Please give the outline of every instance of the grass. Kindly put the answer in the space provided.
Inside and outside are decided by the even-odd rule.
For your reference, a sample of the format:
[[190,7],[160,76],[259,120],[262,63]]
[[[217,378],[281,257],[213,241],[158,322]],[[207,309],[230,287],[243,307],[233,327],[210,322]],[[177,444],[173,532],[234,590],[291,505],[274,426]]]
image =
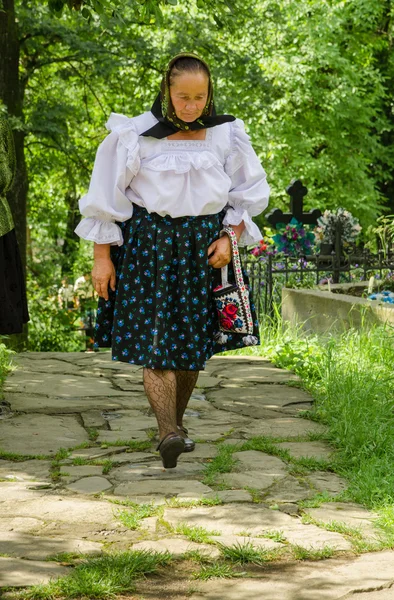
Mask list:
[[236,461],[233,457],[233,453],[239,449],[229,445],[220,443],[218,447],[217,455],[206,465],[202,482],[206,485],[211,487],[213,486],[217,486],[218,480],[218,476],[221,474],[231,472],[236,465]]
[[184,500],[177,497],[173,497],[167,500],[166,501],[166,505],[171,508],[189,508],[201,506],[214,506],[223,504],[223,501],[217,496],[212,497],[196,499]]
[[125,526],[129,529],[134,530],[138,529],[141,525],[144,519],[149,517],[162,515],[163,507],[151,504],[134,504],[130,502],[128,505],[131,509],[127,510],[120,510],[115,513],[115,517]]
[[[349,329],[340,334],[306,335],[298,328],[284,327],[279,318],[271,322],[266,319],[262,327],[263,348],[254,347],[237,354],[257,354],[262,353],[278,366],[289,369],[300,376],[305,390],[311,393],[315,400],[312,410],[308,412],[307,417],[326,425],[328,429],[327,439],[335,449],[335,455],[332,461],[324,465],[349,481],[347,498],[386,515],[383,529],[388,533],[394,526],[394,510],[386,510],[394,505],[394,471],[392,467],[394,459],[394,376],[392,366],[394,362],[394,329],[388,324]],[[311,468],[320,468],[319,464],[303,461],[293,462],[294,472],[299,473]]]
[[121,446],[127,446],[129,451],[133,452],[134,451],[143,451],[150,450],[152,446],[152,442],[149,440],[124,440],[120,439],[115,441],[110,442],[106,442],[99,447],[103,448]]
[[220,531],[216,531],[214,530],[210,531],[200,526],[191,526],[186,522],[182,522],[175,526],[172,525],[166,521],[160,519],[160,522],[169,532],[182,535],[188,539],[193,542],[198,543],[212,544],[213,542],[212,537],[221,535]]
[[0,339],[0,401],[2,397],[1,391],[5,380],[9,372],[13,371],[12,362],[11,364],[12,356],[15,352],[7,348],[4,343],[1,343],[1,336]]
[[296,560],[308,560],[315,561],[327,559],[332,557],[336,554],[336,550],[330,546],[326,545],[321,549],[305,548],[299,545],[292,545],[291,547],[293,555]]
[[160,553],[145,551],[129,551],[87,559],[76,565],[72,572],[68,575],[46,584],[34,586],[20,597],[26,600],[69,600],[77,598],[92,599],[110,599],[121,593],[135,591],[135,581],[148,574],[157,572],[160,568],[169,564],[172,558],[169,553]]
[[284,531],[276,530],[268,530],[264,532],[263,537],[274,541],[280,543],[285,543],[288,541],[287,540],[283,532]]
[[193,573],[193,578],[196,579],[205,581],[214,578],[230,578],[239,577],[243,575],[241,573],[235,572],[231,566],[225,563],[214,563],[216,564],[201,565],[200,570]]
[[276,550],[269,550],[255,547],[251,542],[248,541],[243,543],[237,543],[230,546],[226,546],[222,544],[218,544],[218,548],[220,549],[222,557],[232,563],[237,564],[252,564],[260,566],[265,563],[275,560],[280,556],[281,552]]
[[51,460],[53,457],[46,455],[24,455],[16,453],[5,451],[0,448],[0,459],[6,460],[14,462],[23,462],[23,461],[36,459],[41,460]]

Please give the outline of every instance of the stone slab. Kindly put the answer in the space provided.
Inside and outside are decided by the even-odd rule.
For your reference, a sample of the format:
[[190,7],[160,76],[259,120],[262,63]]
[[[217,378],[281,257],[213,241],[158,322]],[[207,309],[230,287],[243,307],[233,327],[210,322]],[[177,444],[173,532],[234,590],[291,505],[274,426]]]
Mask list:
[[351,527],[361,529],[364,534],[375,538],[379,532],[373,525],[373,521],[377,519],[378,515],[368,510],[357,504],[351,503],[333,502],[331,503],[323,503],[320,507],[304,509],[305,512],[315,519],[325,523],[329,523],[334,521],[344,523]]
[[70,490],[77,493],[86,494],[96,494],[102,492],[107,491],[112,488],[112,483],[103,477],[95,476],[90,477],[84,477],[66,486]]
[[[388,590],[374,591],[391,585],[393,580],[394,566],[394,552],[386,552],[365,554],[353,559],[342,559],[286,565],[285,569],[280,565],[273,567],[262,577],[250,579],[245,578],[224,580],[211,580],[195,584],[199,591],[191,593],[190,600],[257,600],[346,600],[371,600],[372,593],[376,595],[376,600],[381,600],[378,595],[383,592],[382,600],[392,600],[393,596],[387,596]],[[353,592],[361,593],[362,590],[369,591],[359,598]]]
[[249,544],[256,548],[266,550],[273,550],[283,548],[285,545],[274,541],[270,539],[260,538],[238,535],[233,535],[229,534],[229,535],[216,536],[212,538],[215,543],[218,544],[229,547],[236,545],[244,545]]
[[114,496],[151,496],[158,495],[166,497],[171,497],[175,496],[186,499],[188,498],[192,499],[201,498],[212,491],[212,489],[198,481],[188,480],[173,480],[170,485],[166,480],[157,480],[141,481],[133,483],[123,483],[117,486],[114,491]]
[[277,480],[285,477],[286,473],[271,474],[260,471],[248,471],[244,473],[228,473],[218,476],[218,481],[229,487],[238,489],[243,488],[253,488],[257,490],[265,490],[271,487]]
[[273,475],[273,476],[286,474],[287,470],[286,463],[277,457],[262,452],[260,451],[251,450],[247,451],[235,452],[232,457],[238,461],[236,468],[241,471],[261,471],[266,474]]
[[322,471],[315,471],[308,475],[307,479],[312,486],[319,492],[323,493],[325,492],[331,495],[336,495],[347,489],[348,485],[346,480],[333,473],[326,472]]
[[88,440],[88,435],[75,416],[69,415],[54,416],[35,414],[20,415],[4,422],[1,427],[0,432],[0,446],[3,450],[25,455],[49,455],[56,452],[60,448],[70,448],[80,444]]
[[239,385],[225,390],[218,390],[207,393],[209,400],[218,408],[220,408],[255,418],[265,417],[271,411],[273,418],[278,416],[277,412],[285,410],[287,412],[291,411],[295,413],[300,410],[304,410],[310,406],[313,400],[309,394],[298,388],[280,385],[274,385],[260,384],[256,386],[247,388]]
[[103,466],[87,465],[80,465],[76,466],[66,465],[61,466],[61,471],[66,473],[69,475],[62,476],[61,481],[69,483],[74,481],[83,477],[98,476],[102,475]]
[[252,502],[251,494],[246,490],[222,490],[218,491],[214,491],[211,493],[206,495],[207,498],[218,498],[224,503],[231,503],[248,502]]
[[167,551],[178,557],[190,551],[197,551],[213,558],[216,558],[220,556],[220,551],[215,546],[211,545],[195,543],[181,538],[166,538],[155,541],[145,541],[133,544],[132,549],[133,551],[140,550],[147,550],[157,552],[165,552]]
[[[42,373],[36,372],[32,373],[27,371],[17,370],[8,377],[5,383],[4,388],[6,392],[16,392],[30,394],[37,394],[45,396],[66,398],[103,397],[108,397],[115,391],[110,381],[102,377],[91,377],[87,376],[81,377],[70,374],[61,375],[48,373]],[[117,396],[129,396],[127,392],[116,391]]]
[[160,459],[153,462],[131,464],[127,464],[111,470],[110,478],[120,482],[137,481],[141,481],[149,478],[153,478],[157,480],[164,480],[185,479],[189,476],[195,476],[201,473],[204,467],[199,463],[193,463],[189,462],[183,463],[179,460],[177,468],[169,469],[164,469]]
[[0,557],[0,587],[18,587],[31,586],[36,584],[49,582],[51,578],[60,577],[69,574],[69,569],[50,562],[44,562]]
[[0,554],[8,554],[20,558],[32,560],[42,560],[60,553],[68,552],[90,554],[100,554],[102,546],[98,543],[79,539],[69,540],[61,538],[53,538],[38,536],[34,536],[23,533],[11,531],[7,532],[2,531],[0,542]]
[[388,588],[377,591],[356,593],[355,594],[347,595],[340,600],[394,600],[394,587],[392,585]]
[[293,503],[313,497],[315,493],[305,482],[299,482],[295,477],[289,476],[273,485],[264,496],[264,502],[285,503]]
[[15,517],[5,516],[0,514],[0,532],[9,532],[31,533],[39,530],[43,526],[43,521],[37,518],[25,517]]
[[194,452],[184,453],[182,456],[182,462],[188,462],[197,460],[202,459],[209,459],[214,458],[217,454],[217,448],[214,444],[204,443],[197,443]]
[[146,441],[148,438],[145,431],[134,431],[132,432],[128,430],[116,431],[107,431],[100,431],[97,441],[99,443],[104,444],[108,442],[112,443],[120,441],[132,441],[130,440],[139,441]]
[[13,360],[18,367],[19,370],[28,371],[32,371],[35,373],[68,374],[76,374],[81,370],[80,366],[71,363],[64,360],[52,358],[42,358],[39,360],[34,360],[26,356],[21,355],[17,355]]
[[99,459],[109,457],[111,457],[111,460],[115,460],[115,455],[123,453],[128,449],[128,446],[113,446],[108,448],[101,448],[97,447],[78,449],[73,451],[70,455],[70,459],[78,458],[82,458],[90,460]]
[[270,419],[252,422],[247,428],[241,428],[240,431],[246,438],[259,437],[257,436],[277,437],[294,438],[300,436],[304,436],[310,433],[323,433],[327,430],[323,425],[305,419],[290,417],[279,417]]
[[232,504],[209,507],[196,507],[188,509],[166,509],[164,519],[175,525],[185,521],[191,526],[198,525],[210,530],[218,530],[224,535],[230,534],[237,535],[247,532],[252,536],[263,535],[265,531],[275,529],[281,530],[289,542],[308,548],[321,549],[327,544],[338,550],[349,550],[352,545],[339,534],[321,529],[312,525],[303,525],[300,520],[278,511],[268,509],[258,504]]
[[234,380],[238,386],[242,386],[245,381],[249,382],[266,383],[271,384],[280,383],[284,383],[288,381],[300,381],[299,377],[289,371],[277,367],[267,361],[263,361],[259,362],[250,362],[245,369],[244,363],[232,365],[230,369],[225,370],[221,368],[214,372],[215,376],[222,380]]
[[2,460],[0,460],[0,478],[35,481],[50,481],[49,470],[51,466],[51,461],[33,459],[32,460],[17,462]]
[[114,392],[110,395],[99,397],[68,397],[66,403],[63,396],[57,397],[27,393],[17,393],[9,392],[4,394],[4,399],[11,404],[12,409],[16,411],[30,413],[62,414],[83,412],[92,409],[110,410],[123,408],[128,406],[130,400],[124,396],[120,398],[119,394],[126,394],[123,392]]
[[[109,457],[113,462],[118,463],[125,464],[130,463],[130,464],[150,462],[157,461],[157,457],[155,454],[147,452],[124,452],[119,454],[113,455]],[[111,478],[113,475],[113,471],[111,471]]]
[[103,411],[92,409],[81,413],[82,420],[83,418],[84,427],[88,428],[91,427],[105,427],[107,422],[102,415]]
[[132,414],[120,413],[122,414],[121,418],[112,420],[109,421],[109,426],[111,431],[121,432],[134,434],[134,433],[149,429],[157,429],[157,422],[154,416],[149,417],[144,415],[137,411],[129,411],[136,414]]
[[329,444],[319,441],[312,441],[308,442],[287,442],[279,443],[278,446],[283,449],[288,450],[292,457],[297,458],[305,457],[320,460],[329,460],[334,450]]
[[230,432],[238,434],[240,427],[245,428],[245,423],[240,423],[234,422],[223,424],[212,425],[205,422],[201,422],[196,420],[196,422],[192,424],[188,423],[189,437],[195,439],[205,442],[214,442],[219,440],[225,436]]

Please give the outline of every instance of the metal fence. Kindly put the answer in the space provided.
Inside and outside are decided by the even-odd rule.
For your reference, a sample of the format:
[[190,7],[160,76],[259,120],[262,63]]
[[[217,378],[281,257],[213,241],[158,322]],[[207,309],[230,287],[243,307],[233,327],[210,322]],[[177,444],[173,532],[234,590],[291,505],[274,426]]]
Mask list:
[[283,255],[268,255],[256,259],[245,253],[243,257],[243,265],[249,277],[250,283],[250,289],[258,312],[272,315],[274,311],[274,303],[280,303],[281,297],[281,291],[283,287],[311,287],[329,281],[333,283],[349,283],[357,281],[368,281],[372,275],[377,279],[383,279],[394,275],[394,254],[380,249],[376,255],[365,249],[357,252],[354,248],[352,253],[346,255],[334,252],[330,255],[315,254],[301,257],[294,257]]

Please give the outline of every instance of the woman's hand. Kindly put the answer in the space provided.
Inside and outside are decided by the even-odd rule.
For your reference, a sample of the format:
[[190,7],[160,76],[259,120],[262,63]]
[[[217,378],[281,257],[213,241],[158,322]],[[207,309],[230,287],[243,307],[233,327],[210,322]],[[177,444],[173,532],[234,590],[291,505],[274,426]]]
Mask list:
[[95,258],[92,274],[92,280],[94,288],[100,297],[102,297],[107,301],[109,297],[109,285],[112,291],[115,291],[116,275],[114,265],[112,261],[109,257],[105,257],[101,258]]
[[229,238],[227,234],[224,234],[223,236],[216,240],[209,246],[208,251],[209,261],[208,259],[208,264],[215,268],[220,268],[230,263],[232,255],[231,252],[231,243]]

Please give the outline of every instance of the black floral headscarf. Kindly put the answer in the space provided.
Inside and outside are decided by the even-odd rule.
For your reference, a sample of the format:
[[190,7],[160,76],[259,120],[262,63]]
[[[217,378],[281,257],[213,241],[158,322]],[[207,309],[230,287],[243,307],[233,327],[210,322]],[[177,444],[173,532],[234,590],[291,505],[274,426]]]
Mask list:
[[[180,131],[196,130],[208,128],[227,122],[235,121],[235,117],[231,115],[217,115],[216,112],[213,97],[213,87],[211,75],[209,67],[205,61],[193,53],[181,53],[172,58],[168,65],[162,80],[160,91],[151,109],[152,114],[157,118],[159,122],[140,135],[145,136],[149,136],[161,139]],[[205,68],[209,78],[207,102],[200,117],[192,122],[186,122],[177,117],[176,113],[171,100],[170,89],[170,81],[171,71],[179,58],[193,58],[199,61]]]

